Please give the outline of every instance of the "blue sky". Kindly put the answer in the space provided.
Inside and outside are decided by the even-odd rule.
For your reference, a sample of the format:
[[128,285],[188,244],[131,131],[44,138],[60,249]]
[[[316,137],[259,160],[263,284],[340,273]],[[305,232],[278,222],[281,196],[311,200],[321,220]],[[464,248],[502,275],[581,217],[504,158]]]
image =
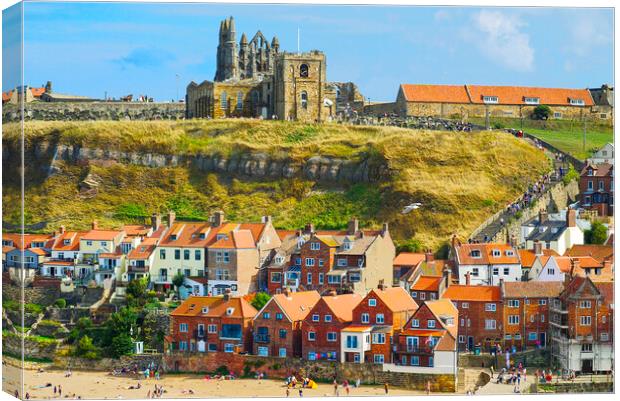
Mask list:
[[[400,83],[477,84],[505,84],[559,87],[591,87],[613,82],[613,10],[607,9],[416,7],[193,4],[97,3],[51,3],[31,2],[24,5],[24,40],[25,82],[33,87],[52,80],[55,91],[96,97],[146,94],[158,100],[169,100],[176,97],[178,73],[180,95],[190,81],[212,80],[215,72],[215,58],[220,20],[231,14],[235,17],[238,39],[244,31],[250,37],[259,29],[269,38],[277,34],[283,50],[295,51],[297,47],[297,28],[301,30],[301,50],[320,49],[327,54],[329,81],[355,81],[365,96],[374,101],[394,99]],[[5,68],[3,75],[3,90],[13,87],[19,80]],[[8,30],[16,29],[18,18],[8,18],[6,9],[3,24],[4,39]],[[4,63],[11,63],[7,59],[9,40],[3,41]]]

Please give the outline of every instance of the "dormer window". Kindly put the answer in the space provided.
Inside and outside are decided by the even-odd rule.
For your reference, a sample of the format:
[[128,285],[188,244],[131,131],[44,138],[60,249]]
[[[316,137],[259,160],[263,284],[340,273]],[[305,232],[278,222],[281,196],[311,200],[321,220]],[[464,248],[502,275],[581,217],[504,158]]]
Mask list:
[[71,240],[69,239],[64,239],[63,242],[64,245],[69,245],[71,244]]
[[206,237],[205,233],[200,233],[199,238],[201,239],[205,239]]
[[479,250],[472,250],[471,253],[471,257],[476,258],[480,258],[481,256],[481,251]]
[[591,169],[588,169],[588,176],[593,176],[594,174],[593,169],[589,168]]
[[216,238],[218,241],[223,239],[227,238],[227,235],[225,234],[218,234]]
[[506,256],[510,256],[511,257],[515,255],[514,252],[515,251],[509,250],[508,250],[504,253],[506,253]]
[[176,239],[177,241],[178,236],[177,238],[177,234],[172,234],[171,236],[171,240],[175,241]]
[[585,105],[585,101],[582,99],[577,99],[571,98],[569,101],[571,106],[583,106]]
[[205,314],[207,314],[209,312],[209,308],[207,307],[203,307],[202,309],[202,313]]
[[499,99],[498,96],[483,96],[483,103],[488,104],[495,104],[499,103]]
[[343,250],[351,250],[353,245],[353,243],[348,241],[343,243]]
[[530,105],[539,105],[540,103],[540,98],[536,97],[524,97],[524,103]]
[[500,257],[501,255],[501,251],[496,249],[495,248],[492,252],[492,256],[495,257]]
[[284,261],[284,257],[279,255],[275,257],[275,262],[277,265],[281,265]]
[[234,312],[234,308],[232,307],[230,307],[226,309],[226,315],[229,316],[233,314]]
[[302,247],[305,243],[305,239],[302,237],[300,237],[297,242],[297,245],[298,249]]

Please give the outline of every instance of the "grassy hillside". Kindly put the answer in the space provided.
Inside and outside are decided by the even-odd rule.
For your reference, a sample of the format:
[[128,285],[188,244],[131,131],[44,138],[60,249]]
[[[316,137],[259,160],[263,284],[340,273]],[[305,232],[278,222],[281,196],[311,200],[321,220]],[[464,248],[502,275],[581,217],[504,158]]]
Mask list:
[[[259,152],[301,160],[318,154],[350,159],[364,158],[370,155],[386,160],[393,176],[384,182],[372,184],[321,184],[299,179],[284,179],[255,181],[204,173],[184,168],[152,168],[114,164],[62,165],[61,172],[36,185],[28,185],[26,192],[26,224],[48,221],[51,229],[62,223],[72,228],[85,228],[94,217],[104,226],[119,226],[124,222],[140,220],[154,211],[176,210],[180,218],[205,219],[213,210],[222,208],[231,220],[258,220],[261,215],[271,214],[277,227],[293,229],[313,221],[318,227],[333,228],[344,227],[351,216],[359,217],[365,226],[377,226],[388,220],[394,237],[400,240],[414,237],[427,246],[436,247],[455,232],[465,236],[490,215],[518,196],[525,187],[550,166],[544,154],[524,142],[504,133],[460,133],[410,130],[380,127],[357,127],[243,120],[221,121],[153,122],[95,122],[91,123],[29,122],[25,128],[27,141],[32,142],[53,138],[63,143],[80,143],[86,146],[166,153],[206,153]],[[11,223],[17,223],[19,214],[19,189],[5,183],[3,196],[4,218]],[[86,199],[79,195],[78,183],[90,172],[102,180],[97,196]],[[422,208],[406,215],[400,213],[403,207],[413,202],[422,202]],[[8,141],[17,135],[16,125],[3,126]]]

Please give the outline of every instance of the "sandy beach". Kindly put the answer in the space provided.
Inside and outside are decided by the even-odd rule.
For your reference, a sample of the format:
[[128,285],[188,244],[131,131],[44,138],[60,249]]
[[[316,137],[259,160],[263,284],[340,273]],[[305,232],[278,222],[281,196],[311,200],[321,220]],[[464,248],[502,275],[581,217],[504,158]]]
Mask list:
[[[247,379],[225,380],[205,380],[203,375],[179,374],[163,375],[160,380],[151,379],[146,380],[129,377],[112,376],[105,372],[73,371],[72,376],[67,378],[63,371],[51,370],[40,373],[35,370],[25,370],[25,390],[32,399],[73,399],[79,396],[83,399],[124,399],[147,398],[149,391],[152,393],[156,384],[163,387],[165,391],[162,398],[211,398],[234,397],[286,397],[286,388],[282,380],[265,380]],[[19,385],[20,375],[17,367],[8,364],[3,366],[3,390],[12,394]],[[349,396],[384,396],[385,392],[383,386],[362,386],[358,388],[351,387]],[[319,383],[317,389],[303,389],[303,397],[334,396],[334,385]],[[400,396],[422,394],[424,393],[396,388],[389,388],[389,395]],[[59,385],[63,388],[61,397],[54,396],[53,387]],[[299,397],[298,389],[290,389],[290,397]],[[339,396],[347,396],[345,391],[340,385]],[[136,387],[140,383],[141,389],[130,389],[130,387]],[[52,387],[42,387],[48,383],[52,383]]]

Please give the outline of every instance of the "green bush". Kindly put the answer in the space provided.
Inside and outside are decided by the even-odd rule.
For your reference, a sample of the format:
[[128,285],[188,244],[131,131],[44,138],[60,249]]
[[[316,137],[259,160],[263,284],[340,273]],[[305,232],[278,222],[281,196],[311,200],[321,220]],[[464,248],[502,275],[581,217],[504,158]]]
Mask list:
[[413,238],[401,241],[396,241],[396,250],[398,253],[405,252],[412,252],[417,253],[422,251],[422,246],[421,242],[417,239]]
[[562,178],[562,180],[565,185],[567,185],[572,181],[579,179],[580,175],[579,174],[574,168],[571,164],[568,171]]
[[257,293],[253,300],[252,298],[251,304],[255,309],[260,310],[264,307],[264,306],[271,298],[272,297],[268,294],[263,292],[258,292],[260,293]]
[[61,325],[59,322],[51,320],[43,319],[45,320],[41,320],[38,324],[38,326],[47,326],[60,327]]
[[547,120],[551,115],[551,110],[549,106],[545,105],[538,105],[533,111],[531,117],[535,120]]
[[607,238],[607,227],[599,221],[594,221],[591,225],[591,229],[584,232],[584,239],[587,244],[604,244]]
[[227,366],[223,365],[221,365],[216,369],[214,373],[217,375],[225,376],[230,374],[230,372]]
[[20,309],[20,304],[18,301],[7,299],[6,299],[2,301],[2,307],[7,310],[19,312],[21,308]]
[[496,129],[501,129],[505,128],[504,124],[500,122],[497,122],[493,123],[493,128]]
[[91,338],[85,335],[78,341],[75,347],[74,352],[74,356],[82,357],[90,359],[97,359],[100,354],[99,348],[94,345]]
[[41,305],[33,303],[27,303],[24,308],[26,313],[38,314],[43,313],[44,309]]
[[54,303],[54,305],[60,308],[65,308],[67,304],[67,301],[63,298],[58,298]]

